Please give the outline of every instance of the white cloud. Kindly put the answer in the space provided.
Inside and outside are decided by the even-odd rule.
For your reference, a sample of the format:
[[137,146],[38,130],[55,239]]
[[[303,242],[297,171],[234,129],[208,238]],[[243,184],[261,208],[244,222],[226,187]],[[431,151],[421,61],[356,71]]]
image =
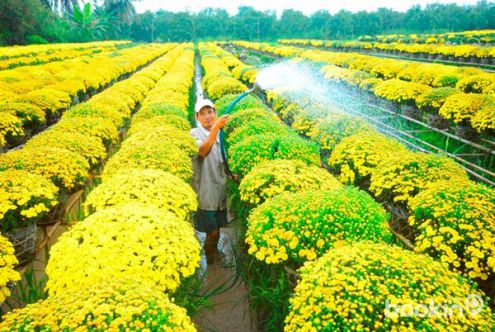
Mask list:
[[138,12],[141,13],[147,10],[156,11],[160,9],[175,12],[183,11],[196,12],[208,7],[225,9],[232,15],[236,15],[238,6],[251,6],[257,10],[276,10],[279,16],[284,9],[292,9],[299,10],[307,15],[321,9],[327,10],[333,14],[342,9],[349,10],[355,12],[363,10],[368,11],[373,11],[381,7],[391,8],[400,11],[404,11],[414,5],[418,4],[423,6],[430,3],[450,3],[454,2],[460,5],[475,4],[478,0],[465,0],[461,1],[443,0],[401,0],[403,1],[391,0],[357,1],[347,0],[286,0],[282,1],[250,0],[186,0],[172,1],[142,0],[134,3]]

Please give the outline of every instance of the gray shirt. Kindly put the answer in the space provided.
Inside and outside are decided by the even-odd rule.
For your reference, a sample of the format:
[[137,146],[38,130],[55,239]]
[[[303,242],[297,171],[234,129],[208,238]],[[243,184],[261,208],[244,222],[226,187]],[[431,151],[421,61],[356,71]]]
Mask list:
[[[223,163],[218,136],[216,142],[214,143],[210,152],[205,158],[200,158],[198,153],[193,158],[193,167],[194,171],[193,186],[197,192],[199,209],[213,211],[227,209],[227,198],[226,189],[227,177]],[[198,124],[198,127],[191,129],[190,134],[196,141],[198,148],[207,140],[210,132]]]

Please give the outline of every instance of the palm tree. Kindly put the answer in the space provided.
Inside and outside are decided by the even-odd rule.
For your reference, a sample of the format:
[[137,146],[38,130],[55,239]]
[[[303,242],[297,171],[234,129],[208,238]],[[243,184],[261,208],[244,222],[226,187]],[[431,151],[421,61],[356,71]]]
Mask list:
[[129,23],[131,19],[136,13],[134,5],[132,4],[133,0],[104,0],[104,6],[106,13],[110,13],[119,18],[122,22]]
[[77,0],[42,0],[42,3],[46,5],[48,7],[54,12],[60,15],[68,14],[71,15],[73,14],[75,6],[79,6],[79,1]]

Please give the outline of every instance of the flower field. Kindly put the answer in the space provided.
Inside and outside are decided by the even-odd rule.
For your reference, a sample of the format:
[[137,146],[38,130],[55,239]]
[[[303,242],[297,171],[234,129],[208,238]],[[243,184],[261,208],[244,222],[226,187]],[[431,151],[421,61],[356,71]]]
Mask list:
[[[51,246],[44,271],[46,296],[1,315],[0,331],[193,331],[200,329],[193,321],[198,298],[189,288],[192,281],[205,277],[198,273],[201,251],[191,220],[199,205],[191,183],[193,175],[191,158],[197,153],[197,145],[189,133],[193,123],[195,65],[200,67],[202,91],[215,103],[219,115],[224,114],[230,102],[253,85],[262,67],[242,61],[221,42],[138,44],[114,42],[0,48],[0,184],[0,260],[0,302],[8,299],[21,277],[13,233],[57,215],[76,192],[82,192],[79,221],[72,222]],[[249,95],[235,106],[224,129],[229,168],[240,180],[228,182],[230,212],[236,215],[237,247],[236,268],[247,288],[251,309],[256,312],[258,330],[268,331],[494,331],[495,267],[495,188],[475,181],[461,165],[447,155],[415,151],[396,138],[385,135],[364,119],[345,112],[336,104],[326,105],[309,98],[291,99],[291,91],[281,88]],[[492,138],[495,131],[495,75],[479,69],[380,58],[354,53],[341,53],[286,45],[315,45],[315,41],[300,40],[273,45],[240,41],[233,43],[239,47],[318,64],[324,79],[368,92],[402,108],[413,107],[423,115],[441,115],[451,126],[470,125],[482,138]],[[453,314],[403,312],[402,308],[427,308],[431,304],[457,309]],[[455,37],[436,36],[438,44]]]
[[[363,50],[387,52],[390,54],[418,56],[427,56],[427,59],[449,60],[454,61],[459,60],[466,61],[470,61],[474,64],[493,64],[492,60],[495,54],[495,47],[486,46],[464,45],[446,45],[435,41],[434,37],[428,37],[431,38],[429,43],[404,43],[398,42],[384,43],[373,41],[368,42],[360,41],[333,41],[311,40],[280,40],[280,44],[291,45],[298,45],[318,47],[346,50]],[[492,31],[491,38],[495,35]],[[486,39],[491,42],[493,39]]]
[[[373,312],[384,311],[362,301],[364,287],[354,292],[339,283],[335,273],[326,269],[320,277],[316,271],[319,262],[332,253],[342,252],[344,258],[354,246],[362,246],[373,253],[383,246],[389,255],[396,250],[401,257],[392,259],[409,261],[410,253],[398,247],[389,229],[390,216],[381,206],[398,206],[409,211],[411,218],[406,223],[414,236],[428,227],[428,231],[417,236],[418,243],[425,241],[434,247],[444,249],[434,252],[420,245],[415,247],[413,257],[421,262],[423,272],[412,273],[419,278],[422,273],[430,276],[429,260],[436,259],[443,272],[450,276],[443,281],[456,279],[473,287],[469,280],[477,280],[481,286],[486,285],[485,281],[494,279],[494,270],[489,267],[490,245],[481,245],[485,250],[474,250],[479,257],[467,254],[473,244],[470,233],[479,228],[474,224],[458,227],[468,219],[461,217],[446,224],[436,222],[442,215],[450,213],[452,201],[437,196],[438,212],[415,223],[416,210],[412,202],[434,193],[442,186],[458,187],[461,192],[474,185],[493,194],[493,189],[470,182],[464,170],[448,158],[409,151],[405,146],[376,132],[360,120],[326,111],[321,119],[315,118],[314,105],[295,105],[276,92],[267,92],[273,109],[286,124],[291,124],[295,132],[282,124],[260,100],[252,99],[239,104],[227,129],[231,168],[243,176],[238,190],[232,189],[238,209],[245,212],[245,237],[247,251],[257,262],[261,278],[275,277],[281,278],[272,284],[274,294],[283,294],[290,286],[286,281],[286,273],[276,270],[282,265],[298,269],[302,264],[301,276],[293,298],[291,290],[285,301],[256,289],[266,285],[266,280],[256,280],[251,296],[265,314],[264,328],[268,329],[307,330],[327,328],[339,330],[422,330],[463,329],[465,325],[474,324],[474,329],[490,330],[493,323],[489,311],[486,317],[489,321],[467,322],[450,320],[441,322],[403,321],[397,317],[377,317],[366,323],[366,310]],[[212,51],[223,63],[224,70],[229,69],[234,77],[246,83],[252,82],[254,68],[243,63],[216,45],[206,44],[199,47],[214,72],[223,64],[212,56]],[[343,275],[342,281],[352,277],[351,287],[360,282],[364,284],[384,275],[383,269],[393,269],[383,259],[379,269]],[[467,209],[493,225],[495,216],[459,192],[468,205]],[[411,278],[410,290],[401,292],[400,298],[394,299],[401,303],[422,302]],[[357,306],[347,303],[337,308],[329,293],[331,286],[340,291],[335,296],[346,301],[356,301]],[[334,173],[334,178],[318,177],[318,182],[313,178],[321,164]],[[317,142],[328,159],[324,160],[311,154],[313,142]],[[255,117],[264,121],[255,136],[251,127]],[[493,237],[488,230],[475,241],[479,243]],[[389,291],[370,288],[366,293],[375,296]],[[309,284],[316,286],[317,279],[322,285],[313,293],[308,293]],[[292,137],[296,131],[309,138],[302,141]],[[456,248],[463,248],[463,259],[455,254]],[[436,283],[442,279],[426,279],[425,284]],[[214,83],[206,79],[202,82],[207,88]],[[211,75],[210,66],[204,65],[206,75]],[[495,202],[489,198],[485,205],[490,208]],[[227,74],[218,76],[218,81],[226,81]],[[334,179],[340,180],[347,187],[338,186]],[[408,273],[408,267],[401,266],[401,273]],[[229,92],[238,92],[236,82]],[[277,49],[283,53],[289,48],[281,46]],[[296,186],[291,184],[291,180],[300,178]],[[221,99],[216,102],[222,106],[226,102]],[[455,286],[449,292],[463,287]],[[468,262],[459,262],[466,257]],[[361,190],[351,188],[357,185]],[[303,316],[312,313],[311,318]],[[313,261],[313,265],[303,263]]]
[[475,30],[471,31],[455,32],[439,34],[414,34],[406,35],[402,34],[369,36],[362,36],[357,39],[360,41],[376,41],[384,43],[402,42],[403,43],[412,43],[429,44],[433,43],[444,44],[448,42],[453,43],[464,44],[477,42],[482,43],[489,43],[495,41],[495,30]]
[[485,72],[480,69],[465,67],[457,67],[434,64],[422,64],[418,62],[377,58],[370,56],[352,53],[339,53],[284,46],[270,46],[266,44],[251,44],[240,41],[239,45],[269,52],[286,57],[299,57],[313,61],[329,64],[321,69],[327,79],[339,81],[370,91],[378,96],[403,106],[412,106],[427,114],[438,114],[456,125],[461,124],[469,124],[478,132],[488,131],[492,134],[495,127],[493,113],[493,108],[495,101],[495,74]]

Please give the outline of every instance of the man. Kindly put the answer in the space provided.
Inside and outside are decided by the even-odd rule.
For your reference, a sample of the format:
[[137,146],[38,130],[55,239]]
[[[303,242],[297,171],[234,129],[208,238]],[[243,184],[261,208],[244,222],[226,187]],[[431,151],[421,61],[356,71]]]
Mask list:
[[229,120],[229,116],[225,115],[218,118],[214,105],[209,99],[199,99],[195,106],[195,111],[197,123],[197,128],[191,129],[190,134],[195,139],[199,149],[193,160],[194,175],[193,184],[198,196],[198,210],[195,215],[194,220],[194,226],[197,231],[206,233],[204,249],[208,265],[213,263],[218,250],[217,247],[220,235],[220,228],[226,226],[227,222],[227,203],[226,186],[227,178],[221,154],[219,139],[219,132]]

